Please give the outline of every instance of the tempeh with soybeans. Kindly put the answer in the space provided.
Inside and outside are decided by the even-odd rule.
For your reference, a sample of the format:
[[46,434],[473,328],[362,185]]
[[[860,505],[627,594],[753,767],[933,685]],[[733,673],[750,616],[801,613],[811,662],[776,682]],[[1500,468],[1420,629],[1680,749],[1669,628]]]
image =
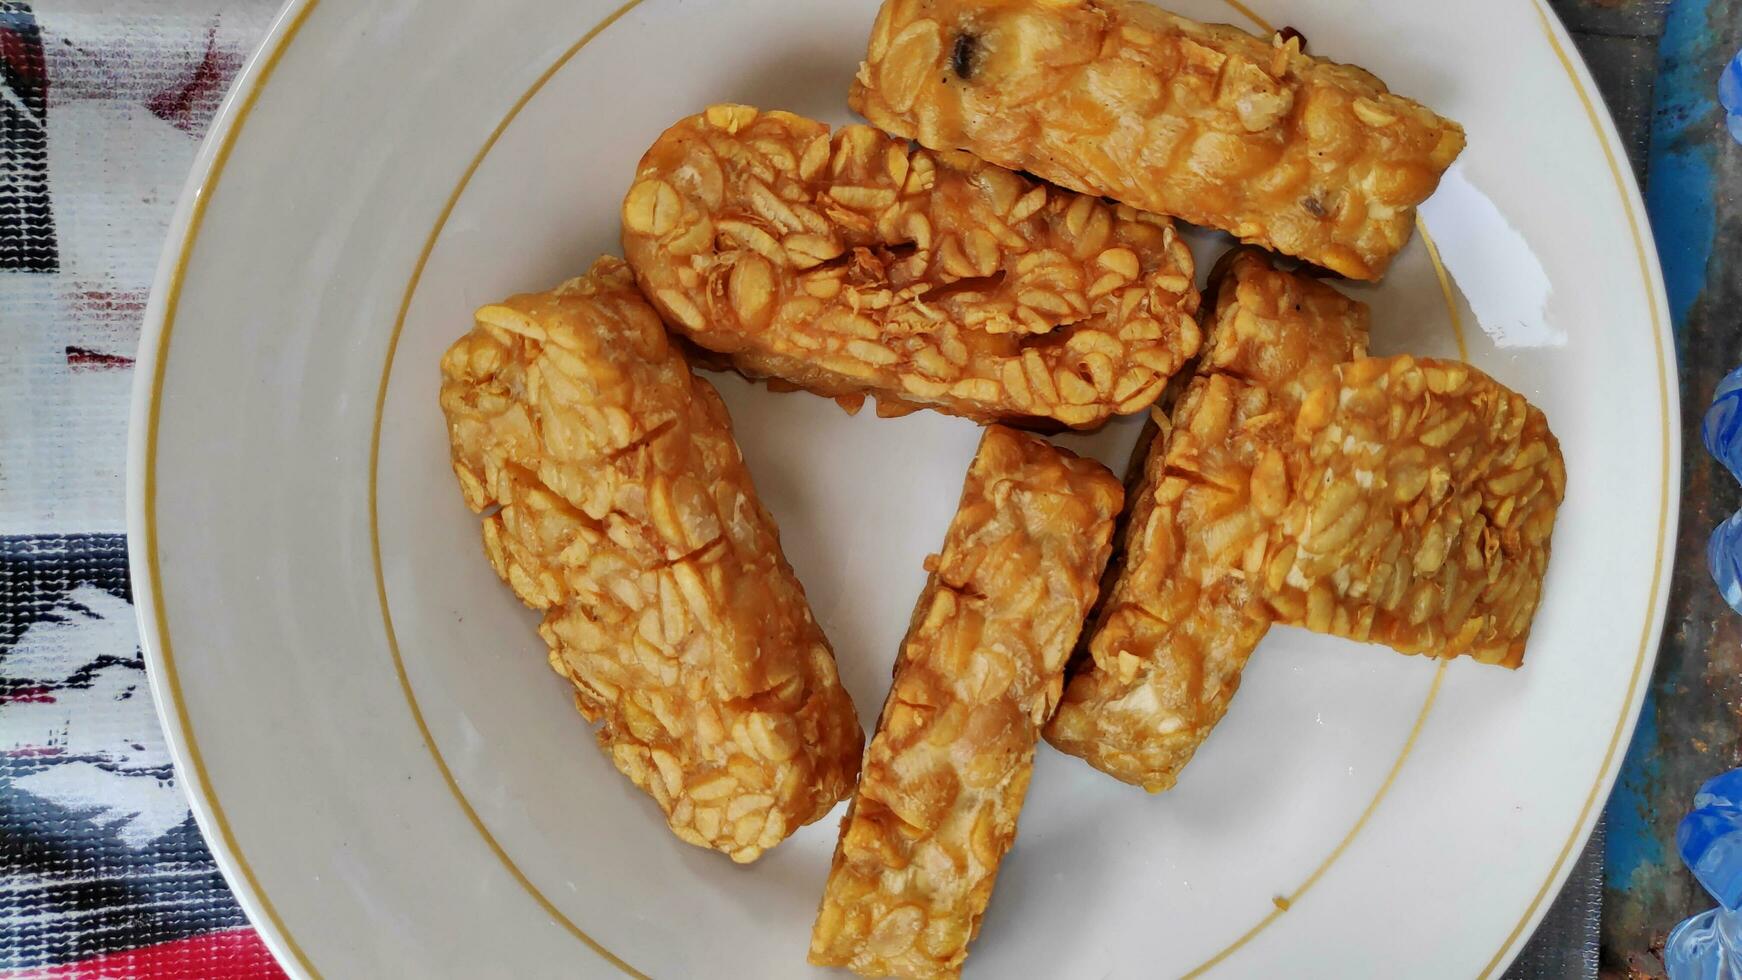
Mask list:
[[1520,666],[1546,575],[1554,520],[1566,491],[1567,474],[1559,445],[1540,410],[1475,368],[1461,362],[1400,356],[1357,360],[1337,367],[1335,377],[1309,394],[1293,427],[1304,463],[1291,473],[1290,502],[1271,526],[1258,581],[1279,622],[1435,657],[1464,655],[1508,667]]
[[1359,280],[1378,280],[1413,231],[1416,210],[1466,144],[1462,127],[1393,92],[1362,68],[1305,55],[1298,34],[1265,40],[1230,26],[1199,23],[1136,0],[885,0],[876,20],[849,103],[876,126],[936,150],[964,149],[993,164],[1032,173],[1059,185],[1220,230]]
[[1290,466],[1298,467],[1292,424],[1308,388],[1334,377],[1334,365],[1365,353],[1369,316],[1366,306],[1311,278],[1278,269],[1256,249],[1241,248],[1224,256],[1211,278],[1205,349],[1196,377],[1157,427],[1130,493],[1130,511],[1114,557],[1115,571],[1045,737],[1052,745],[1117,778],[1155,792],[1169,788],[1227,710],[1248,659],[1271,625],[1272,612],[1252,586],[1249,566],[1286,503]]
[[987,429],[968,473],[957,513],[946,534],[942,552],[926,561],[931,576],[919,597],[853,803],[844,822],[812,938],[810,962],[850,968],[866,976],[957,977],[987,906],[1000,863],[1013,842],[1041,728],[1058,701],[1066,662],[1096,596],[1123,494],[1118,480],[1101,464],[1058,449],[1039,438],[994,425]]
[[645,154],[622,209],[624,250],[641,286],[672,327],[750,377],[775,379],[832,398],[876,397],[882,410],[898,412],[924,407],[974,419],[1084,428],[1146,408],[1200,345],[1193,258],[1169,219],[1065,191],[959,153],[932,153],[859,124],[838,129],[784,112],[720,104],[670,127]]
[[585,274],[545,293],[520,295],[477,310],[475,327],[443,355],[440,401],[447,419],[454,469],[469,508],[481,514],[485,550],[492,566],[523,602],[544,614],[538,632],[549,647],[549,665],[573,685],[575,704],[616,766],[655,801],[678,838],[750,862],[849,795],[858,771],[863,737],[854,705],[839,681],[831,649],[782,553],[774,521],[760,503],[718,394],[693,373],[620,259],[606,257]]

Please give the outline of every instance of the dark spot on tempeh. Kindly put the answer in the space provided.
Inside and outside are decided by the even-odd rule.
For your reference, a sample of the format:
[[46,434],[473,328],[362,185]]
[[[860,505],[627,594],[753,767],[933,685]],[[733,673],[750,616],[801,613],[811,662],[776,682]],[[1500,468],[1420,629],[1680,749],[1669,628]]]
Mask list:
[[952,71],[963,80],[970,80],[976,69],[976,59],[978,52],[978,40],[973,34],[963,33],[957,36],[952,48],[950,62]]
[[928,288],[918,297],[922,302],[935,303],[958,293],[990,291],[998,288],[1004,281],[1006,273],[1001,269],[989,276],[968,277]]

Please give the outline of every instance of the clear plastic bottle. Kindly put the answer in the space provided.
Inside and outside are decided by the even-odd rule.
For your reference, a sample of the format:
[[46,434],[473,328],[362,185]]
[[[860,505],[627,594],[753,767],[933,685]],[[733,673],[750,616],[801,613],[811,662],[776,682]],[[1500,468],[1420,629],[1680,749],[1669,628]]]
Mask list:
[[1720,906],[1682,921],[1669,935],[1664,950],[1665,967],[1671,980],[1742,980],[1742,768],[1719,775],[1702,786],[1694,798],[1694,808],[1678,825],[1676,839],[1679,855],[1703,887],[1718,901]]

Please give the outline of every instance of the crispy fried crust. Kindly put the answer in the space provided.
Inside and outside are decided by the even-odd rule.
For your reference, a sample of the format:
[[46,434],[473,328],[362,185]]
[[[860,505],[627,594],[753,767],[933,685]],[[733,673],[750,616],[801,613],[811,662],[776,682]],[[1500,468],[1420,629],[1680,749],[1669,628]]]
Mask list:
[[443,356],[441,403],[448,420],[454,467],[469,507],[482,513],[485,549],[493,566],[524,602],[546,614],[539,631],[549,646],[551,667],[574,683],[576,704],[619,769],[656,800],[679,838],[747,862],[830,809],[853,787],[863,736],[851,700],[838,681],[832,653],[780,548],[776,526],[758,500],[717,393],[692,373],[619,259],[606,257],[587,274],[546,293],[516,296],[477,311],[475,328]]
[[1566,473],[1559,447],[1542,413],[1523,398],[1464,363],[1405,357],[1355,360],[1307,397],[1294,428],[1306,460],[1293,475],[1291,501],[1269,533],[1262,584],[1280,622],[1441,658],[1463,654],[1511,668],[1520,665],[1546,570],[1553,522],[1565,493]]
[[1243,567],[1286,501],[1293,419],[1308,385],[1332,378],[1332,365],[1365,352],[1368,309],[1319,282],[1275,269],[1257,251],[1241,249],[1222,260],[1213,278],[1214,305],[1206,324],[1207,349],[1193,380],[1152,442],[1134,487],[1111,582],[1046,737],[1055,746],[1122,780],[1156,791],[1168,788],[1227,709],[1247,659],[1271,623],[1270,611],[1250,589]]
[[1107,469],[1032,437],[996,426],[989,428],[968,474],[960,505],[914,614],[851,810],[842,831],[811,944],[811,963],[849,967],[865,976],[956,977],[990,896],[999,863],[1013,841],[1040,727],[1058,700],[1065,663],[1095,597],[1123,492]]
[[1463,129],[1413,101],[1391,94],[1378,79],[1358,68],[1301,54],[1298,40],[1268,42],[1229,26],[1200,24],[1133,0],[885,0],[849,103],[878,127],[936,149],[965,149],[997,165],[1030,172],[1060,185],[1206,225],[1359,279],[1377,279],[1411,234],[1414,207],[1429,196],[1464,145]]
[[1192,258],[1169,220],[1053,188],[959,153],[931,154],[860,125],[838,129],[786,113],[723,104],[675,124],[645,154],[622,211],[624,250],[648,296],[673,327],[752,377],[775,378],[829,397],[875,396],[885,409],[931,408],[979,420],[1042,421],[1082,428],[1146,408],[1199,345]]

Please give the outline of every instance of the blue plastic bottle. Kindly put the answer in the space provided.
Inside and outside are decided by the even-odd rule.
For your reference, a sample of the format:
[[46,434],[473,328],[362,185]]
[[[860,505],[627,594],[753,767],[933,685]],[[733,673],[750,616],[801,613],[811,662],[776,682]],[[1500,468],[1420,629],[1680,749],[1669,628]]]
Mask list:
[[[1742,768],[1722,774],[1703,785],[1695,797],[1693,810],[1678,824],[1676,838],[1679,855],[1703,887],[1718,900],[1719,906],[1683,921],[1669,935],[1664,952],[1665,965],[1671,980],[1742,980]],[[1734,477],[1742,482],[1742,367],[1722,379],[1702,423],[1702,441],[1709,452],[1726,466]],[[1709,569],[1723,597],[1732,608],[1742,613],[1742,511],[1719,524],[1710,537],[1707,548]],[[1731,136],[1742,143],[1742,51],[1721,72],[1719,95]]]
[[[1742,368],[1738,368],[1720,382],[1702,423],[1702,440],[1708,451],[1728,468],[1735,478],[1742,482]],[[1709,569],[1723,597],[1732,608],[1742,613],[1742,511],[1718,525],[1709,539],[1707,552]]]
[[1683,921],[1669,935],[1664,952],[1666,968],[1672,980],[1742,980],[1742,878],[1742,768],[1722,774],[1703,785],[1695,796],[1693,810],[1678,824],[1676,842],[1681,858],[1704,888],[1720,903],[1718,907]]
[[1726,113],[1727,126],[1730,133],[1737,142],[1742,143],[1742,50],[1728,63],[1720,76],[1719,87],[1719,101]]

